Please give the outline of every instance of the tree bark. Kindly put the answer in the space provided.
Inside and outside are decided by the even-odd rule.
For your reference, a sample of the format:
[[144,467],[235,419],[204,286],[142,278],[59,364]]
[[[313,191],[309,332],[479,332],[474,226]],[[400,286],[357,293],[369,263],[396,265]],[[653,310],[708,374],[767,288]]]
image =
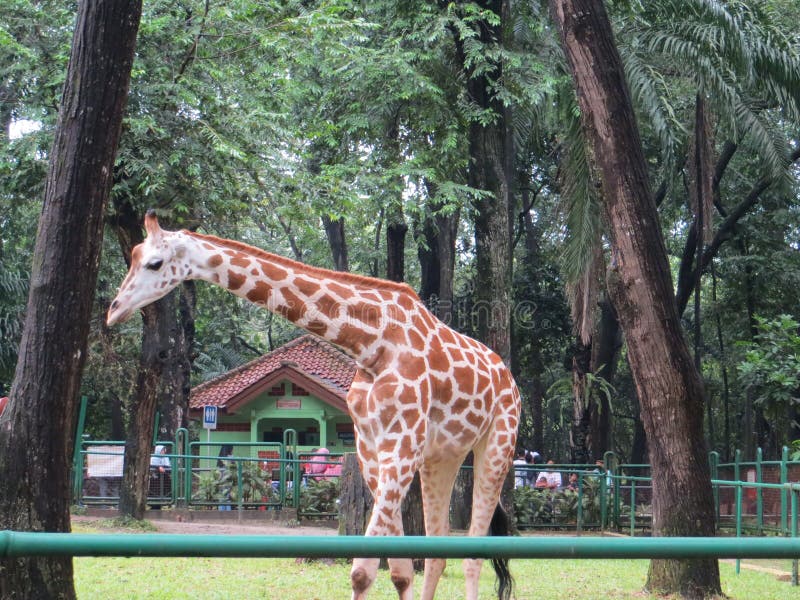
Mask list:
[[[599,317],[592,343],[591,371],[613,385],[617,363],[622,346],[622,337],[618,319],[612,304],[606,297],[599,301]],[[606,452],[613,449],[611,407],[609,400],[604,393],[594,394],[594,408],[591,415],[591,442],[590,447],[593,460],[600,460]]]
[[387,260],[386,279],[393,281],[402,282],[405,278],[404,272],[405,244],[405,240],[408,229],[402,209],[402,205],[398,202],[392,202],[387,213],[386,233],[387,251]]
[[352,453],[344,455],[342,470],[339,515],[339,535],[358,536],[364,536],[373,505],[373,498],[361,472],[357,456]]
[[578,338],[575,343],[572,359],[572,377],[573,417],[570,432],[570,461],[574,464],[589,464],[593,461],[590,453],[591,441],[591,416],[594,402],[587,375],[590,371],[591,355],[592,351],[591,344],[586,345]]
[[[703,386],[683,335],[674,300],[670,272],[656,210],[649,185],[646,164],[623,69],[605,9],[601,0],[550,0],[551,9],[574,80],[592,162],[600,174],[604,216],[611,243],[611,265],[606,283],[628,345],[629,358],[647,435],[653,479],[653,531],[656,536],[714,536],[714,506],[703,433]],[[651,560],[647,588],[699,599],[721,593],[717,561],[707,559],[671,560]]]
[[345,224],[344,217],[333,219],[327,215],[323,215],[322,220],[331,251],[335,270],[344,272],[349,271],[349,266],[348,253],[345,234]]
[[[426,208],[421,222],[415,222],[414,235],[417,242],[417,254],[420,265],[420,297],[424,304],[441,320],[449,326],[454,327],[453,285],[455,258],[455,249],[460,211],[444,213],[440,204],[433,200]],[[435,195],[435,186],[427,181],[428,196],[432,199]]]
[[[26,319],[10,402],[0,422],[0,530],[69,532],[69,479],[80,378],[85,360],[90,317],[102,243],[103,217],[112,184],[112,174],[126,101],[141,9],[139,0],[80,2],[46,183],[35,250]],[[7,599],[28,598],[75,599],[71,557],[0,558],[0,597]]]
[[[387,259],[386,268],[386,278],[391,281],[401,282],[405,280],[405,241],[408,228],[403,208],[403,196],[404,182],[401,176],[393,176],[384,191],[386,198],[386,255]],[[388,165],[400,164],[402,160],[399,137],[399,116],[396,112],[388,122],[384,139],[385,159]]]

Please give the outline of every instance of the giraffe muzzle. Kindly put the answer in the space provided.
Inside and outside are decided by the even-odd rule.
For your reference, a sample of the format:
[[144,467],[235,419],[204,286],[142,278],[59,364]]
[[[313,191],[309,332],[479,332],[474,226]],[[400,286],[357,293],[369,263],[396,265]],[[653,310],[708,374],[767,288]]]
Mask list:
[[110,327],[124,322],[129,319],[133,312],[131,309],[123,310],[119,310],[119,300],[114,300],[111,305],[107,314],[106,324]]

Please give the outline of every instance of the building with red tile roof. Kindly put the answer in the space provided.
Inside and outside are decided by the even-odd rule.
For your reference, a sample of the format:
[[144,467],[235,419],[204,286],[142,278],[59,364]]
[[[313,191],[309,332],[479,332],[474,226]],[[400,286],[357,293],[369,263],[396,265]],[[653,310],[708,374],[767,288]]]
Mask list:
[[346,396],[356,371],[355,362],[334,346],[312,335],[304,335],[259,358],[195,387],[190,394],[189,415],[191,419],[201,419],[204,406],[216,406],[218,411],[217,429],[211,432],[212,443],[219,444],[234,442],[269,443],[282,442],[286,429],[293,429],[297,434],[297,445],[304,450],[327,447],[334,452],[346,451],[354,443],[352,422],[347,411]]

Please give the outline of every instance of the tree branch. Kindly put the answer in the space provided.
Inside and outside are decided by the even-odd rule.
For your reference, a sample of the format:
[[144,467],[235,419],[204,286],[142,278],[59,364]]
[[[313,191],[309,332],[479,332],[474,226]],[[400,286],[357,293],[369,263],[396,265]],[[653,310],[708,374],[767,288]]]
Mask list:
[[[700,268],[704,270],[715,256],[724,242],[732,238],[736,224],[759,200],[764,191],[768,189],[776,180],[772,177],[763,177],[756,182],[747,195],[725,218],[719,227],[714,237],[702,254]],[[687,255],[685,250],[679,274],[678,285],[676,293],[676,304],[680,315],[684,312],[692,293],[692,283],[696,275],[696,266],[692,268],[684,267],[684,261]],[[693,241],[696,234],[694,225],[690,228],[685,247],[693,248]],[[788,165],[794,163],[800,159],[800,149],[795,149],[790,155]]]

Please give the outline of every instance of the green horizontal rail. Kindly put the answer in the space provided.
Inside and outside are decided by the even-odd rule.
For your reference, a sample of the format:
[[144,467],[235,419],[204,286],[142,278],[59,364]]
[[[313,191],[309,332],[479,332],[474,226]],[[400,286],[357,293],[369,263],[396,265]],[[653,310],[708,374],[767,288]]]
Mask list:
[[292,557],[331,558],[336,557],[529,558],[800,558],[800,538],[711,538],[689,537],[634,538],[514,537],[449,537],[271,536],[241,536],[158,534],[120,535],[25,532],[1,531],[0,536],[0,558],[26,556],[69,556],[248,557]]

